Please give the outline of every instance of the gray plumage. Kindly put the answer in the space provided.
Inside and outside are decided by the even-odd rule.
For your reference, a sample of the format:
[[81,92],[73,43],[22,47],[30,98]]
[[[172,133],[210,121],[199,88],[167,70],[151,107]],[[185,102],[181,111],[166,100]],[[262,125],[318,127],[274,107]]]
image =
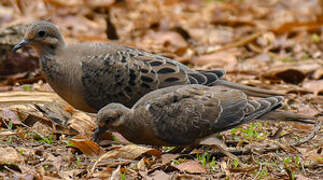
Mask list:
[[96,112],[105,105],[114,102],[121,103],[128,107],[134,105],[137,100],[146,94],[156,89],[177,85],[188,84],[200,84],[209,86],[216,85],[223,85],[229,87],[243,90],[246,94],[263,97],[267,97],[273,95],[277,95],[277,93],[270,91],[225,81],[219,79],[226,73],[222,70],[199,71],[191,69],[180,63],[168,58],[148,53],[144,51],[132,48],[104,43],[83,43],[68,45],[65,44],[61,34],[57,28],[51,23],[43,21],[32,23],[27,29],[23,40],[12,49],[15,50],[27,45],[31,46],[40,54],[40,62],[41,68],[48,82],[55,91],[64,99],[76,108],[88,112]]
[[218,86],[209,87],[195,84],[197,85],[183,85],[168,87],[154,91],[145,95],[130,109],[121,104],[113,103],[106,106],[99,111],[97,116],[98,126],[94,136],[94,140],[99,140],[99,135],[108,130],[118,132],[131,142],[139,144],[164,145],[170,146],[173,145],[187,145],[196,144],[201,140],[215,133],[224,131],[249,122],[266,114],[280,107],[283,101],[283,97],[279,96],[251,100],[247,99],[246,94],[239,90]]

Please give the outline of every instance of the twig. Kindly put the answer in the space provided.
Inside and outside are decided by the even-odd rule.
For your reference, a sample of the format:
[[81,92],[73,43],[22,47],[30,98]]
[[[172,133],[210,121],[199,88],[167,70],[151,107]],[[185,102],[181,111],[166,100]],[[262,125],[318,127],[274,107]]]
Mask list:
[[258,171],[256,175],[253,179],[254,180],[256,180],[260,174],[262,170],[262,165],[261,163]]
[[261,31],[246,37],[246,38],[239,40],[239,41],[228,44],[225,45],[219,48],[210,50],[205,53],[208,54],[217,52],[229,49],[240,46],[242,46],[249,43],[250,42],[254,41],[256,39],[264,33],[265,32]]
[[298,146],[305,143],[314,138],[319,131],[321,127],[322,126],[318,123],[316,123],[315,125],[314,123],[314,128],[310,135],[307,136],[300,141],[290,144],[292,146]]

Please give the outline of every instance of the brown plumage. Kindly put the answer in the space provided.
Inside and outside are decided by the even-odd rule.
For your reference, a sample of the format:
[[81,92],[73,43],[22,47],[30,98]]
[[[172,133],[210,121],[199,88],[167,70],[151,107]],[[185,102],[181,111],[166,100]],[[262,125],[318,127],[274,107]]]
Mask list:
[[209,86],[216,85],[220,85],[243,90],[246,94],[255,96],[266,97],[278,94],[270,91],[234,83],[222,80],[218,80],[226,73],[222,70],[198,71],[189,68],[169,58],[148,53],[144,51],[132,48],[104,43],[83,43],[66,45],[60,32],[52,23],[42,21],[30,24],[26,31],[24,38],[21,42],[14,47],[14,51],[26,45],[33,47],[40,54],[40,66],[48,82],[55,91],[64,99],[76,108],[88,112],[96,112],[107,104],[114,102],[121,103],[128,107],[134,105],[137,100],[146,94],[156,89],[171,86],[185,84],[201,84]]
[[[227,130],[249,122],[255,119],[268,119],[263,115],[270,114],[275,114],[275,110],[281,106],[283,101],[283,97],[277,96],[252,100],[248,100],[246,94],[239,90],[218,86],[209,87],[202,85],[179,85],[156,90],[144,96],[130,109],[118,103],[112,103],[106,106],[99,111],[97,117],[98,127],[93,138],[98,142],[100,134],[108,130],[118,132],[131,142],[139,144],[161,145],[165,145],[169,146],[174,145],[187,145],[196,144],[201,140],[215,133]],[[295,119],[285,119],[291,121],[303,121]]]

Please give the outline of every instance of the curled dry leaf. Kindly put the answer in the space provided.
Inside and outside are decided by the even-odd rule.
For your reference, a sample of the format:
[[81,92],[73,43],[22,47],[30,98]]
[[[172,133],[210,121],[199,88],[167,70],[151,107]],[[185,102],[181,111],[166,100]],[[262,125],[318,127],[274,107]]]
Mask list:
[[262,75],[263,78],[273,80],[278,80],[278,79],[282,80],[287,83],[298,84],[304,80],[306,76],[305,75],[303,72],[297,69],[288,67],[281,67],[273,69],[272,69]]
[[314,63],[312,64],[309,63],[305,64],[299,64],[287,65],[281,64],[278,66],[272,68],[261,76],[264,77],[262,78],[275,80],[279,79],[282,80],[287,83],[298,84],[302,82],[308,74],[312,73],[321,68],[322,67],[318,64]]
[[[78,133],[74,130],[66,127],[61,124],[57,123],[57,121],[54,121],[48,117],[47,116],[46,111],[43,111],[45,106],[43,105],[45,104],[37,104],[33,105],[29,104],[18,104],[16,105],[12,105],[8,107],[11,110],[17,113],[18,116],[20,121],[24,123],[23,124],[31,127],[32,126],[38,121],[47,126],[52,128],[52,133],[59,134],[71,135],[75,135]],[[41,106],[43,106],[43,109],[41,109]],[[53,112],[49,113],[53,115]],[[55,116],[50,116],[53,117]]]
[[73,144],[73,146],[77,148],[86,155],[91,156],[99,156],[103,154],[104,152],[102,148],[97,144],[95,143],[91,140],[89,140],[84,137],[80,136],[77,136],[73,138],[69,141]]
[[172,166],[183,172],[194,173],[198,173],[200,174],[207,173],[206,169],[198,162],[193,160],[188,160],[180,164],[177,164],[173,163]]

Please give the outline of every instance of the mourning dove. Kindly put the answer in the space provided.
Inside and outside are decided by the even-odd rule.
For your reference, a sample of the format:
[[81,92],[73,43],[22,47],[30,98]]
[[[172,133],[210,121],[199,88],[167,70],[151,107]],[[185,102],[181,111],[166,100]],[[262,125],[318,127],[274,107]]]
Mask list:
[[[98,112],[97,118],[98,126],[93,137],[98,143],[100,135],[107,131],[117,131],[128,140],[134,143],[139,144],[175,146],[183,146],[197,144],[205,138],[216,133],[224,131],[249,122],[258,118],[262,119],[267,114],[274,114],[276,109],[280,107],[284,99],[282,96],[277,96],[262,98],[255,100],[248,100],[246,94],[239,90],[218,86],[207,87],[203,85],[194,84],[190,85],[179,85],[156,90],[144,96],[130,109],[119,103],[112,103],[107,105]],[[293,121],[303,121],[292,119],[285,119]]]
[[41,21],[30,24],[27,29],[23,40],[13,48],[13,52],[24,46],[30,46],[34,48],[40,56],[40,66],[44,74],[47,81],[55,91],[59,95],[74,107],[81,110],[89,112],[96,112],[104,106],[110,103],[115,102],[121,103],[128,107],[134,105],[137,100],[146,94],[156,89],[170,86],[186,84],[221,85],[242,90],[249,95],[264,97],[277,95],[277,93],[267,90],[247,86],[226,81],[219,79],[225,74],[225,70],[216,70],[204,71],[194,70],[174,60],[133,48],[104,43],[82,43],[66,45],[60,32],[51,22]]

